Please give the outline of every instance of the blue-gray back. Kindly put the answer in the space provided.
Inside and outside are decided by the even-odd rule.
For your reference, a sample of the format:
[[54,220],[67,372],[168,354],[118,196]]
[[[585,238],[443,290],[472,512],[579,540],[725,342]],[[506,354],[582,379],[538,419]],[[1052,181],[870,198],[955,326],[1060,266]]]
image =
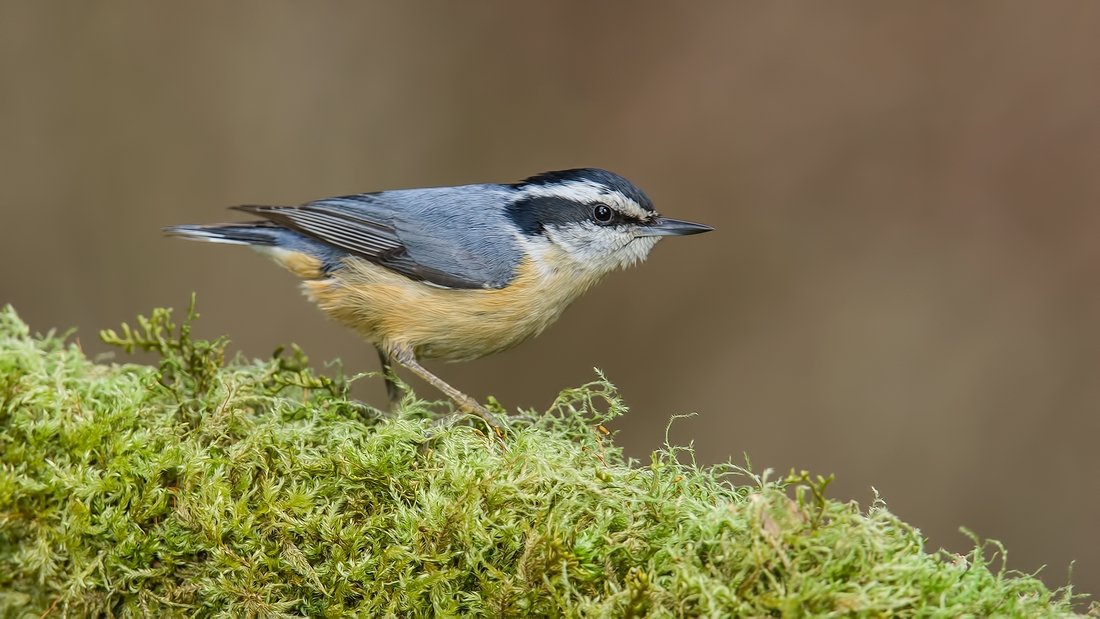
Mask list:
[[389,191],[318,200],[296,207],[241,206],[237,209],[257,214],[313,240],[381,265],[415,279],[453,288],[502,288],[511,280],[522,257],[515,235],[515,226],[506,216],[504,207],[516,190],[500,185],[468,185],[464,186]]

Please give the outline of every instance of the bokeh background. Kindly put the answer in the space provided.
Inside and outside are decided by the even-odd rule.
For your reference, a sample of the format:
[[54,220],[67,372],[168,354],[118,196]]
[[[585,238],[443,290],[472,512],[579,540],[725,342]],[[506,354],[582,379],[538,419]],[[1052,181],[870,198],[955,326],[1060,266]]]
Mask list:
[[[243,248],[186,243],[161,237],[161,226],[232,219],[223,207],[243,203],[295,204],[321,197],[392,188],[511,181],[545,170],[594,165],[616,171],[644,187],[665,215],[710,223],[715,233],[661,242],[644,266],[609,278],[538,339],[497,357],[461,365],[430,365],[448,381],[480,398],[493,393],[509,407],[545,409],[560,389],[589,381],[598,366],[619,386],[633,411],[615,427],[628,453],[643,460],[663,443],[670,415],[698,412],[670,428],[672,443],[693,443],[700,464],[751,457],[754,467],[838,475],[831,495],[868,504],[876,487],[892,510],[924,531],[930,549],[968,550],[960,525],[1008,545],[1010,568],[1041,572],[1048,585],[1063,586],[1072,560],[1077,591],[1100,594],[1100,26],[1100,4],[1086,1],[750,3],[578,2],[366,2],[0,3],[0,293],[36,330],[76,327],[85,351],[103,353],[95,333],[157,306],[185,306],[192,290],[199,295],[199,335],[231,334],[236,351],[264,358],[279,344],[297,342],[317,361],[340,358],[349,373],[377,369],[375,354],[300,298],[293,277]],[[383,388],[375,381],[359,383],[356,396],[382,403]]]

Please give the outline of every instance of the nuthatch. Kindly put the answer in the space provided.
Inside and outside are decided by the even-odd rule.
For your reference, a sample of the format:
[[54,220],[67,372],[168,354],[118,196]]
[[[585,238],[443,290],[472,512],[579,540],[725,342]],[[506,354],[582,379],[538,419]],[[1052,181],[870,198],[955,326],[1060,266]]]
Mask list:
[[[601,169],[575,169],[541,174],[512,185],[488,184],[384,191],[318,200],[294,207],[244,205],[231,208],[262,217],[258,221],[166,227],[167,233],[190,239],[252,246],[303,279],[302,291],[330,317],[347,326],[377,347],[385,372],[395,360],[452,398],[463,411],[480,416],[493,427],[500,425],[486,409],[420,366],[417,359],[470,360],[508,349],[544,331],[572,301],[611,272],[643,260],[661,237],[709,232],[710,226],[660,217],[647,196],[630,181]],[[388,396],[394,403],[400,394],[386,371]]]

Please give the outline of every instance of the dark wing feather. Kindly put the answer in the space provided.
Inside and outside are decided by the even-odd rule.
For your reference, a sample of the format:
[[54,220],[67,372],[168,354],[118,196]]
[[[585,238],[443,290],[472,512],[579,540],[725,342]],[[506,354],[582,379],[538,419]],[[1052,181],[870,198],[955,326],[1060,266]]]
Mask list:
[[261,216],[277,224],[320,242],[394,271],[418,281],[424,281],[444,287],[466,289],[484,288],[488,283],[459,276],[417,263],[410,255],[405,245],[391,225],[365,217],[360,210],[352,211],[344,201],[369,202],[371,197],[366,195],[314,202],[297,207],[285,207],[245,205],[230,208]]

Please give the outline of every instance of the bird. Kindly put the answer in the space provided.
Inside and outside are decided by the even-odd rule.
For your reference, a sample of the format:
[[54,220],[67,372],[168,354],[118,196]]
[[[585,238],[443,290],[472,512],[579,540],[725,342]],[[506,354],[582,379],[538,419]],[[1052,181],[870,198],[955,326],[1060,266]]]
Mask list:
[[166,234],[193,240],[249,246],[301,278],[301,289],[328,317],[346,326],[377,348],[391,405],[395,408],[402,395],[393,379],[392,363],[400,364],[448,396],[462,412],[477,416],[499,433],[502,423],[482,405],[422,367],[420,359],[466,361],[503,351],[538,335],[558,318],[568,305],[610,273],[643,261],[661,237],[691,235],[711,231],[711,226],[659,216],[650,198],[633,183],[619,175],[592,167],[540,173],[513,184],[483,184],[391,190],[321,199],[296,206],[243,205],[228,207],[256,218],[241,222],[164,227]]

